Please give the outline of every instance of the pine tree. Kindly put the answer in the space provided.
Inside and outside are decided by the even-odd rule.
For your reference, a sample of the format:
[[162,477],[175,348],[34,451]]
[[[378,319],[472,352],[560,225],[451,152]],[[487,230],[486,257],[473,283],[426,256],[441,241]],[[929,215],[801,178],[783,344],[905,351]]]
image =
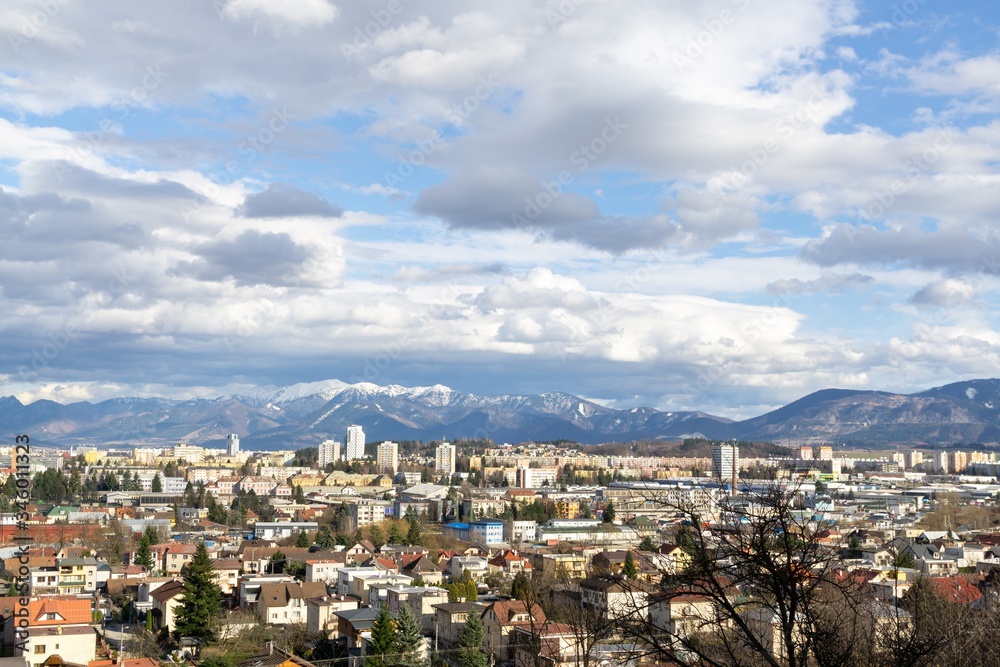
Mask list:
[[622,573],[627,579],[636,579],[638,575],[638,570],[633,556],[631,551],[627,551],[626,554],[623,566]]
[[524,572],[518,572],[513,579],[511,591],[511,598],[524,601],[530,594],[530,583]]
[[639,544],[639,551],[656,551],[657,547],[652,538],[648,535],[643,537]]
[[153,559],[150,547],[151,544],[148,538],[148,535],[144,533],[141,539],[133,558],[133,564],[143,566],[149,574],[153,569]]
[[221,611],[221,592],[216,582],[211,560],[204,542],[200,542],[184,576],[184,589],[182,602],[178,610],[175,630],[176,636],[187,636],[207,640],[212,639],[215,622]]
[[163,488],[161,475],[158,472],[154,477],[151,483],[151,491],[154,493],[163,493]]
[[376,524],[372,524],[369,529],[369,538],[377,551],[380,550],[385,543],[385,537],[381,528]]
[[614,505],[612,500],[609,500],[605,506],[602,515],[602,519],[603,523],[613,523],[616,515]]
[[475,613],[470,613],[459,639],[458,661],[459,667],[487,667],[488,661],[486,654],[482,652],[485,632],[479,615]]
[[395,653],[398,654],[394,663],[406,667],[418,667],[423,665],[422,652],[423,639],[421,623],[407,605],[402,605],[397,613],[395,621]]
[[409,521],[409,526],[406,538],[407,544],[413,546],[421,545],[422,539],[419,523],[419,521]]
[[309,548],[310,544],[306,531],[299,531],[296,540],[295,546],[299,548]]
[[296,484],[294,494],[294,501],[299,504],[305,504],[307,501],[303,490],[301,486]]
[[328,526],[322,526],[319,530],[316,537],[316,544],[322,549],[332,549],[336,544],[336,540]]
[[396,650],[396,631],[387,605],[383,605],[373,623],[369,642],[364,662],[364,667],[388,667],[391,659]]
[[398,545],[403,543],[404,537],[396,522],[392,522],[388,532],[388,539],[390,544]]

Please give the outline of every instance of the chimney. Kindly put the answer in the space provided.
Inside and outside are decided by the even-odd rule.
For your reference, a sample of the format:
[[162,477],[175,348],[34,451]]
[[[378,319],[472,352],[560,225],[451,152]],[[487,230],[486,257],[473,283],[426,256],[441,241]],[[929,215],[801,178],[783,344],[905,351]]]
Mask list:
[[274,642],[270,640],[267,644],[268,651],[268,655],[273,655],[274,646]]

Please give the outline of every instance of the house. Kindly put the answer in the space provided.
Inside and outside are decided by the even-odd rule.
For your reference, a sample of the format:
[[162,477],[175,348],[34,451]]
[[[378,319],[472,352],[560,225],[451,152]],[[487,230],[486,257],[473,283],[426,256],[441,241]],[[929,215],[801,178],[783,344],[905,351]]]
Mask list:
[[184,584],[176,579],[160,586],[149,593],[152,603],[153,624],[157,629],[166,628],[168,632],[173,632],[178,608],[183,601]]
[[312,533],[318,531],[319,526],[317,522],[258,522],[254,525],[254,538],[258,540],[278,540],[294,536],[301,532]]
[[638,574],[638,578],[648,581],[660,580],[662,573],[654,559],[657,556],[649,552],[620,550],[603,551],[594,555],[591,560],[591,564],[594,571],[616,576],[622,575],[628,555],[631,553],[634,565]]
[[577,579],[584,579],[587,575],[587,558],[579,554],[543,554],[541,558],[543,576],[560,580]]
[[257,603],[257,611],[264,623],[271,625],[284,625],[292,623],[307,623],[307,610],[306,599],[327,595],[326,585],[322,582],[306,583],[301,584],[294,582],[282,582],[280,583],[268,583],[261,586],[260,593]]
[[404,605],[409,607],[415,617],[421,620],[422,630],[427,633],[433,630],[435,617],[434,605],[448,602],[448,591],[442,588],[430,586],[393,586],[386,589],[387,596],[386,601],[389,608],[394,614]]
[[197,549],[196,545],[186,544],[172,544],[163,549],[162,564],[164,573],[169,576],[180,575],[185,565],[193,559]]
[[446,648],[456,646],[460,635],[470,613],[481,614],[485,608],[482,604],[467,602],[459,602],[457,603],[445,603],[433,605],[434,613],[434,625],[436,636],[442,647]]
[[540,627],[547,622],[544,610],[538,605],[534,604],[529,607],[525,602],[518,600],[508,600],[495,602],[488,604],[481,615],[484,628],[484,647],[487,653],[497,656],[498,661],[503,662],[510,661],[514,657],[512,648],[510,644],[510,633],[517,627]]
[[690,592],[653,593],[650,597],[649,615],[652,625],[673,637],[686,639],[703,630],[706,626],[715,627],[719,624],[714,602],[708,597]]
[[637,619],[647,613],[648,594],[652,589],[651,585],[643,581],[611,576],[602,576],[598,577],[590,577],[581,581],[581,604],[599,609],[603,618],[612,623],[618,623],[628,618]]
[[369,636],[374,621],[378,613],[370,608],[358,608],[358,609],[333,612],[337,619],[337,629],[335,634],[330,636],[334,638],[344,637],[346,641],[346,646],[349,650],[361,647],[363,639]]
[[535,667],[537,656],[545,667],[578,667],[579,659],[577,648],[578,640],[572,627],[566,624],[550,623],[538,628],[522,627],[515,628],[511,635],[511,644],[513,651],[514,667]]
[[307,599],[307,629],[312,634],[318,634],[329,630],[334,632],[337,627],[337,622],[336,612],[357,609],[359,605],[357,599],[330,595],[325,595]]
[[687,568],[691,561],[691,556],[688,552],[678,545],[671,543],[663,543],[657,548],[657,552],[664,561],[667,573],[674,574],[682,572]]
[[238,586],[239,580],[241,574],[242,564],[238,559],[232,558],[225,559],[216,559],[212,561],[212,566],[214,578],[223,595],[231,596]]
[[534,570],[529,560],[519,555],[516,551],[506,549],[500,551],[487,561],[490,568],[491,572],[504,574],[512,576],[522,572],[529,574]]
[[54,597],[30,601],[27,607],[27,637],[23,649],[18,650],[30,667],[66,665],[85,665],[95,657],[97,638],[92,622],[93,609],[91,600],[68,597]]
[[31,579],[31,589],[33,595],[54,595],[94,594],[98,586],[98,561],[93,558],[63,558],[57,560],[55,566],[32,569],[30,573]]
[[[780,662],[784,662],[788,659],[779,616],[774,610],[765,607],[756,607],[743,613],[743,617],[749,629],[760,644],[767,648],[771,654]],[[792,638],[795,644],[801,645],[805,637],[806,619],[804,615],[798,613],[792,627]]]
[[412,559],[409,564],[401,568],[399,573],[413,578],[415,581],[420,580],[426,584],[438,586],[442,584],[444,580],[444,571],[436,565],[425,555],[419,555],[416,559]]
[[487,578],[490,574],[490,567],[487,558],[471,556],[454,556],[449,563],[451,581],[459,581],[467,572],[476,581],[481,581]]

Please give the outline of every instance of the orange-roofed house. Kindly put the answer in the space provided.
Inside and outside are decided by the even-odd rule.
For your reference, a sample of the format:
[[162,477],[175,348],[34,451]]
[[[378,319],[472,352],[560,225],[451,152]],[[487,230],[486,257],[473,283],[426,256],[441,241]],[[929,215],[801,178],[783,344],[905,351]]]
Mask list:
[[499,662],[508,662],[514,657],[513,648],[510,643],[511,632],[516,628],[520,627],[537,628],[546,623],[545,611],[538,605],[534,604],[529,608],[524,601],[517,600],[509,600],[490,603],[481,614],[484,630],[484,647],[487,653],[496,655]]
[[62,665],[85,665],[95,658],[97,636],[92,623],[92,600],[63,597],[51,597],[30,602],[28,606],[28,621],[26,645],[21,653],[30,667],[52,667]]

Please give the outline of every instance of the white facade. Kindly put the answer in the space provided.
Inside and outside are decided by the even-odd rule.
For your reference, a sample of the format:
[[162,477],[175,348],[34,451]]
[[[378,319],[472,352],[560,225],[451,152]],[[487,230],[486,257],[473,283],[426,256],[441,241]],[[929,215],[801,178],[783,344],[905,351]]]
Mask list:
[[391,470],[394,475],[399,466],[398,444],[391,441],[386,441],[379,444],[377,450],[377,468],[379,472],[387,472]]
[[327,465],[335,462],[340,459],[340,441],[333,439],[329,439],[322,442],[318,447],[318,465],[323,470]]
[[738,472],[739,468],[739,449],[737,445],[718,444],[712,446],[712,470],[713,476],[720,479],[725,482],[733,480],[734,472]]
[[455,446],[445,442],[438,446],[435,451],[435,469],[437,473],[441,474],[454,475],[456,468],[456,451]]
[[345,458],[349,461],[364,458],[365,448],[365,435],[361,426],[355,425],[350,425],[345,438]]
[[240,452],[240,446],[238,434],[228,434],[227,437],[227,449],[226,447],[227,456],[234,457]]

